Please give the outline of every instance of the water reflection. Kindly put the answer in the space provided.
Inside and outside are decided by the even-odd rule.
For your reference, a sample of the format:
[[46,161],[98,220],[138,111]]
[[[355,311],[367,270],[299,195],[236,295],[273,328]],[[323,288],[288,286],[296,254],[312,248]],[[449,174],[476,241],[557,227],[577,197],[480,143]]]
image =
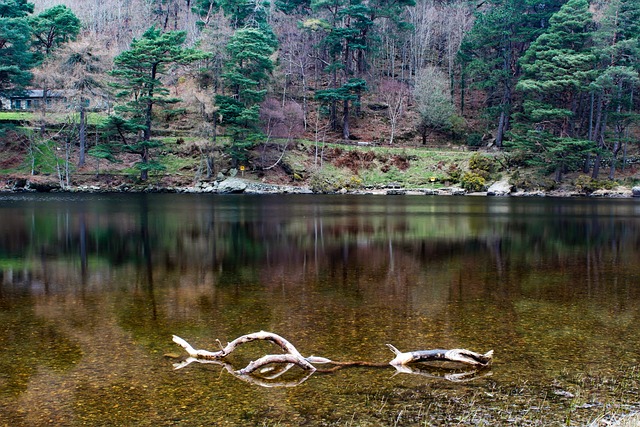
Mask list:
[[470,390],[422,375],[396,375],[389,371],[356,369],[308,378],[299,387],[265,391],[201,365],[174,372],[163,354],[176,351],[170,340],[172,334],[187,336],[207,348],[216,348],[215,338],[223,341],[252,331],[267,330],[286,334],[306,354],[322,354],[338,360],[388,361],[387,341],[403,348],[466,347],[480,351],[497,350],[492,376],[477,376],[469,387],[492,389],[524,379],[535,393],[554,381],[560,373],[615,374],[638,363],[640,221],[637,200],[534,200],[410,197],[237,196],[225,197],[162,195],[3,195],[0,200],[0,423],[13,425],[74,424],[110,425],[238,424],[270,422],[344,423],[356,412],[368,422],[394,419],[371,405],[371,396],[387,401],[409,390],[421,399],[438,399],[430,394],[464,395]]

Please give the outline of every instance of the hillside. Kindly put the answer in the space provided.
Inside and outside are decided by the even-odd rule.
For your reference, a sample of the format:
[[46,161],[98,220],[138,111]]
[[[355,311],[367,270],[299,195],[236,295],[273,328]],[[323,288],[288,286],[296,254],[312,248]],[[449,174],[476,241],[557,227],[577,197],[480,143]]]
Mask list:
[[[333,2],[302,0],[255,1],[105,0],[100,5],[76,0],[43,0],[13,4],[0,19],[7,31],[19,24],[13,44],[0,47],[5,62],[17,71],[0,76],[1,107],[12,110],[0,121],[1,146],[0,171],[12,180],[51,181],[70,189],[99,179],[135,185],[185,186],[241,171],[248,177],[268,182],[315,186],[319,191],[353,190],[390,184],[410,188],[456,184],[470,191],[483,190],[494,181],[509,179],[515,188],[547,192],[571,186],[584,193],[638,184],[639,130],[638,124],[640,51],[632,49],[640,38],[639,26],[632,24],[640,13],[638,2],[536,1],[521,3],[414,0],[340,0]],[[27,111],[25,116],[10,116],[15,111]]]

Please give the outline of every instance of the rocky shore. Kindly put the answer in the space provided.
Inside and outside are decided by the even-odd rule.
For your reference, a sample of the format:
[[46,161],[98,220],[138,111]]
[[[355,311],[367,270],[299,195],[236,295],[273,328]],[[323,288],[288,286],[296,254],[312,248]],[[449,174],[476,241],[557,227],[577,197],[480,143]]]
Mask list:
[[[164,193],[209,194],[314,194],[309,186],[282,185],[268,183],[236,177],[228,177],[224,179],[212,181],[202,181],[190,186],[162,186],[155,184],[149,184],[145,185],[122,183],[104,185],[99,183],[73,186],[68,188],[63,188],[56,182],[31,180],[23,178],[15,179],[6,179],[0,187],[0,192],[11,193],[29,192],[34,193],[66,192],[73,193]],[[580,197],[623,198],[640,197],[640,185],[632,188],[620,187],[608,190],[598,190],[588,193],[570,189],[562,189],[551,191],[526,191],[515,188],[505,181],[494,182],[485,192],[468,192],[462,188],[456,186],[435,188],[405,188],[393,183],[373,188],[365,188],[354,190],[343,189],[333,194],[395,195],[489,196],[504,197],[508,196],[517,197]]]

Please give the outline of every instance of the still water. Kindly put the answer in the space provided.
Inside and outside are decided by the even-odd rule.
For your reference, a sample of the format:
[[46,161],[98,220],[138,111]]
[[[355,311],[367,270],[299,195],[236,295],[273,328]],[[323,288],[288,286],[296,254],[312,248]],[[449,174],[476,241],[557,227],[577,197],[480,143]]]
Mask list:
[[[583,425],[640,408],[640,200],[528,199],[385,196],[41,195],[0,195],[0,426],[169,426],[219,426],[536,425]],[[423,366],[415,374],[398,373],[391,367],[357,367],[308,376],[295,367],[266,387],[238,379],[218,365],[194,363],[177,370],[172,366],[187,354],[170,340],[175,333],[197,347],[212,350],[241,335],[264,330],[282,334],[305,355],[386,363],[394,357],[384,344],[389,343],[404,351],[437,348],[464,348],[479,352],[496,351],[492,368],[476,372],[449,366]],[[249,361],[278,350],[262,342],[243,345],[229,360],[237,370]]]

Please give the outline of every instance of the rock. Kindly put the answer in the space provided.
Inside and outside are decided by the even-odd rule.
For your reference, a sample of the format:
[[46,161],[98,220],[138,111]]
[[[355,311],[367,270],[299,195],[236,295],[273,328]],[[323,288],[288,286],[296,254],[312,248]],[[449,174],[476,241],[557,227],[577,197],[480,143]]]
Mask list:
[[225,173],[219,172],[217,175],[216,180],[219,181],[224,181],[226,178],[224,174]]
[[388,195],[404,195],[406,194],[406,190],[400,189],[390,189],[392,190],[387,190],[386,193]]
[[290,162],[288,158],[284,158],[280,163],[283,170],[290,176],[295,180],[299,180],[303,179],[306,175],[306,169],[304,165],[300,163],[296,162]]
[[632,193],[633,197],[640,197],[640,186],[634,186],[632,189]]
[[509,184],[507,180],[502,180],[495,182],[491,185],[487,191],[487,196],[507,196],[511,193],[513,188],[511,184]]
[[513,196],[520,197],[545,197],[546,195],[545,191],[539,190],[527,191],[521,190],[519,190],[514,193],[512,193]]
[[14,191],[19,190],[24,190],[27,185],[28,185],[28,181],[26,179],[22,178],[17,178],[13,184],[13,189]]
[[244,192],[247,187],[246,182],[240,179],[236,178],[229,178],[219,183],[217,190],[218,193],[226,194],[235,193],[240,193]]
[[39,192],[49,192],[61,189],[59,184],[51,183],[43,183],[29,182],[28,184],[28,188],[34,191]]
[[632,196],[632,191],[629,190],[622,187],[611,189],[599,189],[592,192],[588,197],[597,197],[618,198],[627,198]]

